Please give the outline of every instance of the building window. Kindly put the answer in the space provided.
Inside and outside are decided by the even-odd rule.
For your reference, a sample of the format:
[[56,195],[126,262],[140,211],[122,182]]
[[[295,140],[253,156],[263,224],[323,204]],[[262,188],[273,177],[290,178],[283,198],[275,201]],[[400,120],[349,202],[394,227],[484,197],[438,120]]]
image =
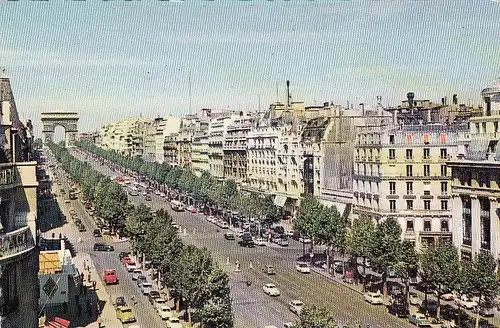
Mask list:
[[0,316],[6,316],[6,315],[16,311],[18,308],[19,304],[17,292],[18,285],[16,267],[7,265],[2,268],[2,274],[0,277],[0,289],[2,292],[0,295]]
[[414,230],[414,224],[413,220],[407,220],[406,223],[406,232],[413,232]]
[[413,200],[408,200],[406,201],[407,209],[408,210],[413,210]]
[[395,149],[389,149],[389,158],[390,160],[394,160],[396,158],[395,153]]
[[408,160],[413,159],[413,154],[412,149],[406,149],[406,159]]
[[424,148],[423,151],[423,158],[425,159],[429,159],[430,157],[430,148]]
[[447,165],[441,165],[441,175],[442,177],[446,177],[447,175]]
[[447,159],[447,149],[445,148],[441,148],[440,151],[440,158],[443,159]]
[[449,229],[448,220],[441,220],[441,232],[449,232]]
[[448,187],[448,183],[446,182],[441,182],[441,194],[443,195],[447,194],[448,190],[447,185]]
[[424,210],[430,210],[431,206],[430,207],[431,201],[429,200],[424,200]]
[[406,182],[407,195],[413,195],[413,182]]
[[441,200],[441,210],[445,211],[448,210],[448,201],[446,200]]
[[406,176],[410,177],[414,175],[413,174],[412,165],[406,165]]
[[430,232],[431,230],[431,221],[429,220],[424,220],[424,231],[426,232]]
[[391,182],[393,181],[389,182],[389,186],[390,194],[392,195],[396,194],[396,182]]
[[390,212],[395,212],[396,210],[396,200],[390,200],[389,202],[390,208]]
[[395,136],[393,135],[389,135],[389,143],[391,144],[395,144]]
[[429,177],[430,175],[430,165],[424,165],[424,175],[425,177]]

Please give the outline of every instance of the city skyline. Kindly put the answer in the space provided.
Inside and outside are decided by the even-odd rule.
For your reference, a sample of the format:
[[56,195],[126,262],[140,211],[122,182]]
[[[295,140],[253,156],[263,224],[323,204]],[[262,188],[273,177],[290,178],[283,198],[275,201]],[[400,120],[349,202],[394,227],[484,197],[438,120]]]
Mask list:
[[0,17],[4,23],[0,31],[0,66],[5,66],[13,84],[17,103],[25,119],[32,119],[39,133],[41,127],[39,120],[41,111],[77,111],[80,115],[80,131],[98,130],[105,122],[140,116],[149,117],[194,113],[203,107],[244,110],[264,108],[278,99],[285,102],[285,81],[290,79],[292,98],[310,105],[331,101],[337,104],[376,103],[376,96],[382,96],[383,104],[397,105],[410,90],[416,97],[437,101],[456,93],[460,102],[479,104],[481,89],[499,75],[500,51],[500,5],[493,1],[414,1],[382,3],[375,1],[330,1],[326,2],[256,1],[248,2],[148,2],[20,3],[15,2],[3,4]]

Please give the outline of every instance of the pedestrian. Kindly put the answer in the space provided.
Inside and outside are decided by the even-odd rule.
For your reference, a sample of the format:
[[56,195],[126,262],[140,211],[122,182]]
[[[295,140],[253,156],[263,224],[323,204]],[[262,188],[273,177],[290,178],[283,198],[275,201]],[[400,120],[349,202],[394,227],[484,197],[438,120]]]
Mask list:
[[92,283],[94,293],[96,290],[96,281],[94,281]]
[[249,268],[251,270],[253,270],[254,269],[252,261],[250,261]]
[[78,242],[81,243],[82,242],[82,238],[80,237],[78,237]]
[[102,319],[101,316],[98,316],[97,323],[98,321],[98,328],[101,328],[102,323]]
[[90,284],[91,280],[91,275],[89,271],[88,276],[88,281]]
[[63,312],[66,313],[67,313],[68,307],[67,309],[68,306],[66,301],[64,302],[63,303]]

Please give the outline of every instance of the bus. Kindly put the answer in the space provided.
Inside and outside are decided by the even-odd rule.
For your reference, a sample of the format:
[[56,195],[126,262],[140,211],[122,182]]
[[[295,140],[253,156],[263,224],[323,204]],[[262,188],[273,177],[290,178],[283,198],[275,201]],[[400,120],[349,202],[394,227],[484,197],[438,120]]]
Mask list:
[[184,206],[183,205],[180,201],[174,200],[171,201],[171,206],[172,210],[180,212],[184,210]]

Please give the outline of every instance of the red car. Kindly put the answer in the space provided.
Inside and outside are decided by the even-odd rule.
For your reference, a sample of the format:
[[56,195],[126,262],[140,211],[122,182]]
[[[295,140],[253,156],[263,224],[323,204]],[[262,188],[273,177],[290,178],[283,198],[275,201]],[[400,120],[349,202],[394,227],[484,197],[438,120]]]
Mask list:
[[136,263],[128,256],[126,256],[121,259],[121,263],[124,265],[128,264],[132,264]]
[[195,208],[192,208],[191,211],[192,214],[197,214],[198,212],[199,211]]

